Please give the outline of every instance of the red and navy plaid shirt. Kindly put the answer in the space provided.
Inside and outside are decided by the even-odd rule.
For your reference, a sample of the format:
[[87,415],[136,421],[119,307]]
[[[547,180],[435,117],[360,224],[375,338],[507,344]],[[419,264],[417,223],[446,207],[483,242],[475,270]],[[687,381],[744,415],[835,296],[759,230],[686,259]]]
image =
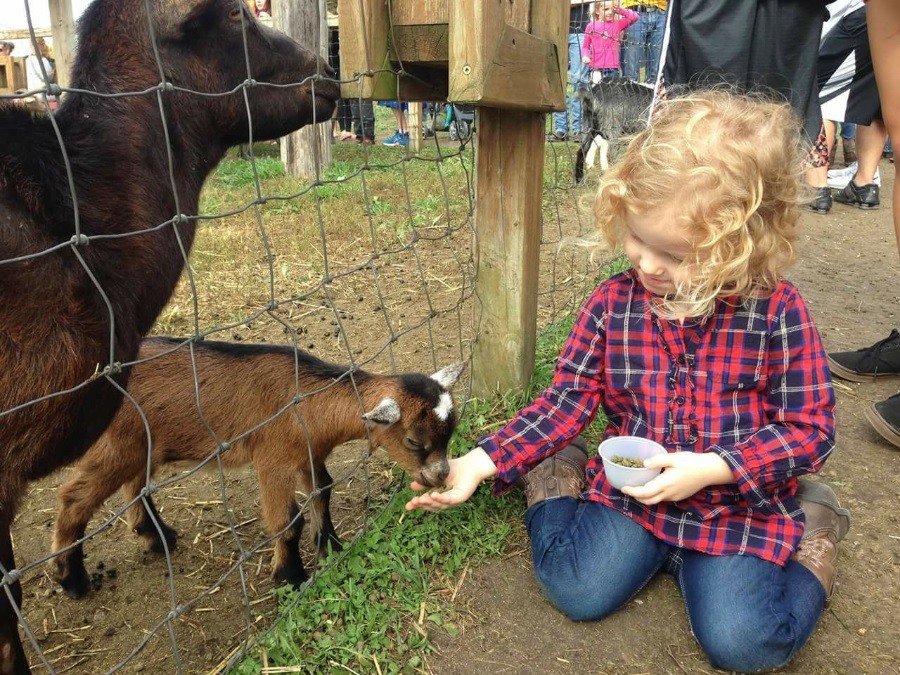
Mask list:
[[717,555],[752,555],[784,566],[797,546],[804,528],[804,516],[795,497],[798,476],[818,471],[834,447],[834,397],[822,343],[797,288],[782,280],[769,296],[742,301],[736,297],[719,300],[712,316],[685,324],[660,318],[649,310],[651,297],[632,270],[616,275],[599,286],[582,308],[558,361],[552,385],[500,430],[478,441],[497,466],[495,493],[505,492],[525,473],[566,444],[590,424],[602,404],[609,421],[603,436],[630,435],[650,438],[672,451],[715,452],[729,464],[737,483],[711,486],[682,501],[645,506],[607,483],[602,463],[596,452],[587,464],[588,489],[582,498],[602,503],[623,513],[670,545]]

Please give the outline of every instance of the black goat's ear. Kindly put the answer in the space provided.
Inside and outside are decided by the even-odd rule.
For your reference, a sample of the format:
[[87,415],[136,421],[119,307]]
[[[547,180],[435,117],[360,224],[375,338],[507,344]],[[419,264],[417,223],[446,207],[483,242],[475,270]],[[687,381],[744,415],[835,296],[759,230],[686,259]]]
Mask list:
[[400,408],[398,403],[393,398],[384,398],[376,407],[362,415],[362,419],[368,424],[380,424],[389,425],[397,422],[400,418]]
[[154,0],[150,5],[155,8],[157,30],[162,38],[179,39],[183,36],[185,24],[204,12],[209,2],[208,0]]
[[449,366],[431,375],[431,378],[443,386],[448,389],[452,387],[465,369],[465,363],[461,362]]

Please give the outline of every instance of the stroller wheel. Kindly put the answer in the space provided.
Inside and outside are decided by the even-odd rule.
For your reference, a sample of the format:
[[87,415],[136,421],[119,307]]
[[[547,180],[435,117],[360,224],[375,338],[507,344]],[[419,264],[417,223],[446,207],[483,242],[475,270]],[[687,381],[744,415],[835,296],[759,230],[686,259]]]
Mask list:
[[459,128],[458,123],[454,120],[450,122],[448,131],[450,140],[456,141],[460,139]]
[[458,135],[459,139],[465,141],[470,137],[471,133],[471,129],[470,125],[467,121],[463,120],[458,123]]

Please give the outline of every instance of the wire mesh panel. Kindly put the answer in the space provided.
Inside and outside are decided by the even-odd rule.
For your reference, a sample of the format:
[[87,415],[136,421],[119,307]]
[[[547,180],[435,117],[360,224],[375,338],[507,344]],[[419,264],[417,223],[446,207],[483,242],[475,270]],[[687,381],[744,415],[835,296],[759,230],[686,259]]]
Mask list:
[[[273,576],[286,562],[319,571],[314,531],[328,518],[345,544],[365,532],[408,474],[420,478],[438,462],[414,436],[398,437],[393,453],[383,426],[403,423],[416,387],[394,376],[413,372],[440,388],[445,367],[468,361],[479,334],[477,243],[472,222],[477,115],[436,101],[412,127],[403,108],[337,99],[333,43],[300,49],[266,26],[266,9],[237,0],[96,0],[81,17],[78,58],[68,88],[51,83],[52,62],[38,60],[47,87],[2,96],[0,103],[0,317],[0,461],[0,527],[11,526],[15,558],[2,546],[3,647],[18,628],[28,660],[37,672],[215,672],[231,669],[279,619]],[[542,327],[571,311],[593,286],[598,268],[583,249],[564,244],[591,231],[573,179],[576,143],[547,145],[538,320]],[[313,122],[325,126],[332,156],[311,180],[287,175],[279,155],[278,137]],[[455,385],[456,412],[464,408],[468,390],[463,379]],[[23,0],[31,41],[37,41],[29,0]],[[420,151],[404,141],[402,125],[411,136],[423,135]],[[331,29],[329,40],[354,40]]]

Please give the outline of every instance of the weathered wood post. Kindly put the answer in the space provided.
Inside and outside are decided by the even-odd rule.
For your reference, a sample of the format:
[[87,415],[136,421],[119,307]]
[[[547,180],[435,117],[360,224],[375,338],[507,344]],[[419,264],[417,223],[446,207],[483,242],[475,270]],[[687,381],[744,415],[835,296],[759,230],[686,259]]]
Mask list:
[[71,80],[71,72],[75,50],[75,24],[70,0],[49,0],[49,6],[51,21],[51,32],[53,37],[54,55],[57,83],[64,88],[69,87]]
[[477,105],[475,223],[478,249],[477,295],[482,307],[481,330],[473,354],[473,393],[482,396],[527,386],[534,366],[544,150],[545,113],[565,109],[565,92],[569,1],[565,0],[451,0],[340,0],[342,81],[363,77],[361,86],[354,82],[345,93],[375,99],[440,100]]
[[545,113],[564,106],[565,48],[568,26],[568,3],[551,0],[511,3],[495,0],[458,0],[451,4],[449,99],[477,103],[475,224],[478,250],[477,296],[482,304],[481,330],[473,352],[473,393],[485,396],[498,390],[523,389],[528,385],[534,367],[540,236],[542,227],[542,198]]
[[[280,142],[281,159],[288,174],[297,177],[308,179],[318,177],[324,169],[332,164],[332,122],[328,121],[321,123],[307,126],[282,138]],[[312,51],[318,53],[327,59],[328,33],[325,4],[325,0],[312,0],[305,2],[287,2],[282,0],[273,4],[274,16],[274,27],[290,36]]]

